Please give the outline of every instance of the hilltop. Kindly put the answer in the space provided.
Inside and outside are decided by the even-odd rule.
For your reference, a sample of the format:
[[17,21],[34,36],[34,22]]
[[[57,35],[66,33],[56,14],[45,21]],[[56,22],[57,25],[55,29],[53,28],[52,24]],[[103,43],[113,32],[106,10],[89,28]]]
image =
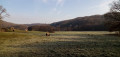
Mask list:
[[52,23],[51,26],[58,27],[60,27],[62,31],[63,30],[72,30],[77,31],[75,30],[80,31],[82,30],[87,31],[85,30],[90,31],[88,30],[92,31],[96,31],[99,30],[97,31],[106,30],[105,25],[104,27],[104,22],[105,20],[103,15],[94,15],[92,16],[78,17],[73,19],[61,21],[59,22]]

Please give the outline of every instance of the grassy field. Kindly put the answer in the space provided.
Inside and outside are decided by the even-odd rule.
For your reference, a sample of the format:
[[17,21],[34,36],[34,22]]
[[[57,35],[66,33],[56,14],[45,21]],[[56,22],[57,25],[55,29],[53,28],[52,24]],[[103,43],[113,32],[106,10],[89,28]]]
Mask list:
[[65,32],[66,31],[52,33],[51,36],[45,36],[45,32],[40,32],[34,31],[32,32],[1,32],[0,35],[0,57],[120,57],[120,37],[112,35],[108,35],[110,34],[114,34],[114,31],[113,33],[102,31],[87,31],[73,32],[75,31]]

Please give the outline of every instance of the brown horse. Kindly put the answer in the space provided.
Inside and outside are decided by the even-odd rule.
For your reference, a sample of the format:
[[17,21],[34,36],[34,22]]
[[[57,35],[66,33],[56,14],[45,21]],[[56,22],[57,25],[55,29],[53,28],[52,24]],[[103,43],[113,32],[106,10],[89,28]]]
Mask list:
[[50,36],[50,33],[48,32],[47,31],[46,36]]

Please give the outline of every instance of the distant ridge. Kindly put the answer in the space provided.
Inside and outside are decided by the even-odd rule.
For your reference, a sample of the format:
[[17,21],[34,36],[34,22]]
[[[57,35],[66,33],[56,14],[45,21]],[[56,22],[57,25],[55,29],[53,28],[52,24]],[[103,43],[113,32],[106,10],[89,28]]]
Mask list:
[[67,30],[68,29],[76,31],[102,31],[106,30],[106,27],[104,25],[104,20],[105,22],[104,17],[103,15],[92,15],[92,16],[78,17],[73,19],[61,21],[59,22],[55,22],[51,24],[51,26],[58,27],[62,28],[60,29],[63,30]]
[[3,22],[2,26],[5,27],[14,27],[18,29],[21,28],[19,29],[24,29],[31,26],[37,26],[35,25],[39,26],[43,26],[50,25],[57,28],[60,28],[60,30],[67,31],[67,30],[78,31],[103,31],[107,30],[105,26],[104,27],[104,22],[105,20],[103,15],[92,15],[92,16],[78,17],[73,19],[67,20],[56,22],[49,24],[36,23],[30,24],[16,24],[9,22],[3,21]]
[[18,25],[19,24],[10,23],[12,22],[2,21],[2,26],[3,28],[8,27],[10,27]]
[[49,24],[37,23],[34,23],[30,24],[24,24],[28,26],[33,26],[37,25],[41,26],[42,25],[49,25]]

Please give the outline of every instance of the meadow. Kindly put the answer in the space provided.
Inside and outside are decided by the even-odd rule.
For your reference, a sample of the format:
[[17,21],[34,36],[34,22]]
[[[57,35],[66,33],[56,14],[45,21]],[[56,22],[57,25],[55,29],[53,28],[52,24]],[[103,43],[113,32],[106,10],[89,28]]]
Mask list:
[[21,31],[19,32],[1,32],[0,35],[0,57],[120,57],[120,37],[112,35],[115,32],[99,31],[58,31],[54,33],[51,33],[51,36],[45,36],[45,32],[34,31],[28,32]]

